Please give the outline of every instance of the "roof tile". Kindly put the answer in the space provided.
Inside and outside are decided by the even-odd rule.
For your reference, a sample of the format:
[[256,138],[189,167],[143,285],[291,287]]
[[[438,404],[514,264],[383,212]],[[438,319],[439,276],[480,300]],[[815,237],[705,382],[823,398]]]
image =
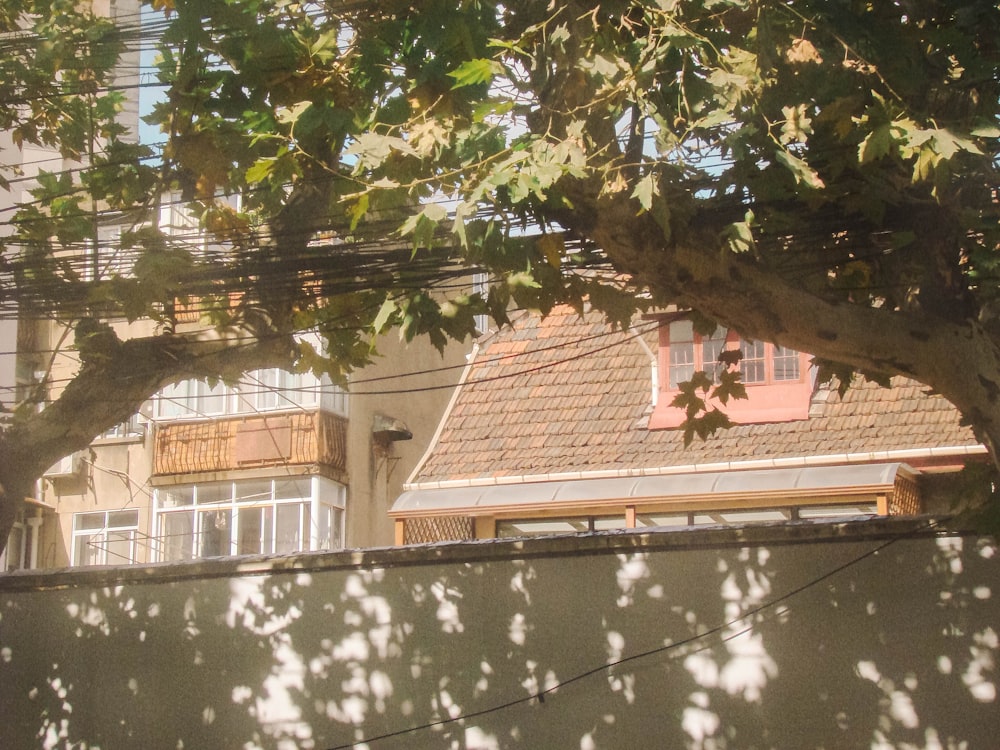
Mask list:
[[645,430],[650,408],[651,364],[647,351],[626,333],[609,328],[593,313],[581,318],[571,311],[559,309],[545,319],[525,313],[510,327],[483,342],[439,438],[417,476],[416,482],[557,473],[568,470],[641,469],[765,458],[783,458],[943,446],[973,446],[977,442],[968,428],[960,426],[958,412],[940,396],[928,395],[922,385],[897,377],[888,390],[864,381],[848,389],[843,398],[821,385],[813,398],[813,418],[799,422],[735,426],[685,448],[681,430]]

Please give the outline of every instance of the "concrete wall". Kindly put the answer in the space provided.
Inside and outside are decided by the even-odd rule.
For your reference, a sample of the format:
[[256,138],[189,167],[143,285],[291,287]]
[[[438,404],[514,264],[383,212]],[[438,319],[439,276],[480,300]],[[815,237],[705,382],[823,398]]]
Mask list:
[[933,535],[911,521],[642,534],[634,533],[302,556],[268,561],[232,560],[153,568],[0,576],[0,748],[524,748],[790,748],[995,748],[1000,725],[997,701],[1000,556],[995,541],[970,535]]
[[[393,331],[377,340],[378,355],[374,362],[352,376],[347,453],[347,479],[348,489],[346,538],[348,546],[388,546],[394,542],[394,527],[387,511],[402,492],[403,485],[427,449],[459,380],[472,342],[451,342],[441,354],[424,337],[408,343],[400,341],[398,331]],[[373,439],[373,426],[376,415],[402,421],[412,434],[412,439],[383,444]]]

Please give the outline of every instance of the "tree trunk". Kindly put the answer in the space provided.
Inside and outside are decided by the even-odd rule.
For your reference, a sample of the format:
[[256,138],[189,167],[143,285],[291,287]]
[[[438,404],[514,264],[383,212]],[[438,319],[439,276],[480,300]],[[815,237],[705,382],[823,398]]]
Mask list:
[[568,192],[575,208],[558,217],[564,226],[602,247],[617,269],[630,274],[637,283],[680,306],[695,309],[748,338],[770,341],[863,370],[913,378],[948,399],[965,416],[999,468],[997,449],[1000,444],[1000,342],[978,322],[913,310],[892,310],[823,297],[789,281],[748,254],[738,255],[720,248],[718,227],[698,231],[688,228],[682,242],[668,240],[649,212],[637,217],[634,202],[623,196],[601,196],[591,183],[578,181]]
[[294,343],[291,335],[263,335],[258,331],[257,344],[247,344],[247,338],[237,337],[234,345],[225,340],[211,341],[172,335],[117,341],[102,350],[101,356],[87,355],[76,375],[53,403],[0,434],[0,536],[0,553],[4,549],[20,501],[32,493],[34,482],[60,458],[87,447],[98,435],[134,415],[144,402],[166,385],[194,377],[214,377],[235,378],[247,371],[264,367],[289,367],[294,360]]

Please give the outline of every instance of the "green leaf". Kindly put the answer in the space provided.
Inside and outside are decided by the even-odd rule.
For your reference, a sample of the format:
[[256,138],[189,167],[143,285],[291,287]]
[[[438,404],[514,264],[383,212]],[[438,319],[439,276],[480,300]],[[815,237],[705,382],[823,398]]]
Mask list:
[[392,297],[387,297],[381,306],[377,314],[372,323],[372,330],[377,334],[383,333],[397,309],[397,304]]
[[278,121],[283,124],[293,126],[309,107],[313,104],[308,101],[301,101],[289,108],[282,108],[278,110],[277,117]]
[[273,157],[265,157],[258,160],[246,170],[245,177],[246,181],[250,184],[257,184],[267,179],[274,169],[277,160]]
[[869,163],[889,154],[893,144],[892,131],[889,124],[884,124],[877,127],[867,135],[859,146],[858,155],[859,161],[863,164]]
[[975,137],[988,138],[1000,138],[1000,128],[995,124],[990,124],[988,123],[975,128],[971,131],[971,135]]
[[496,61],[485,58],[480,58],[466,61],[447,75],[455,80],[452,90],[483,83],[491,81],[494,77],[502,72],[502,67]]
[[804,160],[784,150],[780,150],[776,152],[776,160],[790,170],[797,184],[801,184],[813,189],[821,189],[825,187],[825,184],[819,176]]
[[649,211],[653,204],[653,197],[659,194],[659,187],[654,173],[648,173],[638,182],[630,197],[637,199],[644,211]]
[[348,211],[350,219],[350,231],[354,233],[361,219],[365,216],[368,211],[370,200],[368,193],[363,193]]

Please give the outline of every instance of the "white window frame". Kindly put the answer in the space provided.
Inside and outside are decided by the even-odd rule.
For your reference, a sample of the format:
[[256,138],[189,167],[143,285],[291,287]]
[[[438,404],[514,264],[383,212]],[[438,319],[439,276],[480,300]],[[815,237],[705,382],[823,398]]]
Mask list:
[[717,361],[721,351],[734,351],[738,349],[743,353],[739,366],[742,384],[749,386],[766,386],[783,383],[800,382],[803,376],[798,364],[800,353],[789,348],[763,341],[752,342],[740,338],[720,325],[710,336],[696,333],[691,322],[683,319],[669,323],[668,343],[666,391],[673,392],[679,390],[679,384],[690,380],[695,371],[704,371],[718,383],[720,373],[724,366]]
[[[318,550],[338,550],[344,547],[346,504],[346,486],[320,476],[275,477],[180,485],[155,488],[153,502],[153,525],[156,535],[155,553],[158,561],[175,561],[246,554],[279,554]],[[298,535],[293,544],[281,544],[279,514],[293,507],[298,509]],[[260,530],[260,545],[250,551],[246,546],[247,538],[241,538],[241,524],[250,521],[250,510],[261,510],[261,520],[253,527]],[[281,496],[285,482],[302,482],[308,484],[308,492],[296,495]],[[265,484],[269,485],[265,493],[248,495],[247,491],[255,485],[259,488]],[[167,499],[172,495],[189,496],[189,501],[172,503]],[[214,541],[209,524],[213,523],[220,533]],[[169,539],[179,534],[185,537],[176,543]],[[213,541],[217,543],[217,548],[206,554]]]
[[[137,563],[139,524],[139,508],[122,508],[102,511],[90,511],[73,514],[72,551],[71,566],[93,565],[124,565]],[[112,534],[127,535],[124,540],[120,539],[115,541],[126,541],[128,545],[128,555],[109,554],[109,546]],[[78,543],[85,540],[88,546],[93,545],[98,551],[98,560],[94,562],[84,562],[80,559]],[[112,523],[112,515],[125,515],[134,516],[134,521],[127,523]],[[98,526],[83,527],[82,521],[86,518],[96,519],[103,515],[103,522]]]
[[266,368],[248,372],[237,386],[228,387],[220,382],[211,387],[206,380],[190,379],[167,387],[154,397],[154,412],[158,420],[193,419],[275,412],[319,409],[347,417],[348,393],[335,385],[326,377],[317,377],[312,372],[296,373],[276,368]]

